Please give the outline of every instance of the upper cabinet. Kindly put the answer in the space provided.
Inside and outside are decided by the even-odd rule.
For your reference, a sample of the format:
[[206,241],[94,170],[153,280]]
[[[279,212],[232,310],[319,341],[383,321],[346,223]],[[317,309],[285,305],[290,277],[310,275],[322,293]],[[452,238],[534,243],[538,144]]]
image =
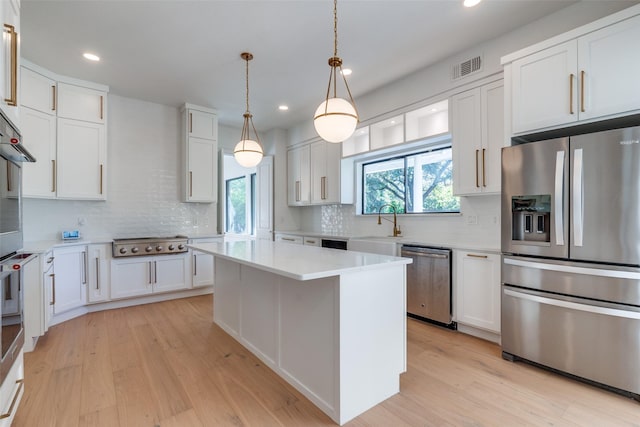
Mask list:
[[293,206],[310,205],[310,147],[308,144],[295,148],[289,149],[287,153],[287,176],[288,198],[288,205]]
[[496,81],[451,97],[452,148],[453,152],[453,189],[455,195],[472,195],[492,193],[499,193],[501,189],[501,149],[505,142],[504,133],[504,89],[502,81]]
[[19,0],[6,0],[1,2],[0,7],[0,20],[3,24],[3,36],[1,41],[0,54],[0,106],[5,115],[16,125],[20,125],[18,104],[19,98],[18,90],[19,84],[20,36],[20,4]]
[[340,203],[340,174],[341,148],[340,144],[331,143],[324,141],[320,141],[310,144],[310,168],[311,204],[333,204]]
[[107,168],[106,106],[108,87],[87,82],[82,82],[58,76],[40,67],[26,62],[21,68],[21,129],[25,146],[38,160],[34,163],[23,163],[23,196],[28,197],[68,199],[77,200],[106,200]]
[[511,103],[512,133],[519,134],[626,115],[640,110],[640,86],[636,80],[640,72],[640,56],[628,50],[640,37],[640,8],[634,7],[575,30],[569,33],[503,58],[506,79],[511,82],[511,97],[506,100]]
[[184,170],[183,201],[188,202],[196,202],[211,203],[217,201],[218,157],[218,148],[217,133],[218,127],[217,114],[215,110],[188,104],[183,107],[183,123],[184,127],[183,148]]

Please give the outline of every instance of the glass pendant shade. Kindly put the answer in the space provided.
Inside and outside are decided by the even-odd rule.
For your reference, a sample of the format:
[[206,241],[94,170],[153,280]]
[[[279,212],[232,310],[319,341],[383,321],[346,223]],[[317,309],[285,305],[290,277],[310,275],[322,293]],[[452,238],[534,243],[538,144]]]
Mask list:
[[235,146],[234,153],[235,160],[243,167],[250,168],[257,166],[261,161],[263,157],[263,151],[261,145],[256,141],[248,139],[249,140],[242,140]]
[[326,141],[333,143],[339,143],[349,138],[354,132],[358,122],[358,116],[356,110],[350,102],[342,98],[330,98],[327,100],[323,101],[317,109],[314,116],[314,126],[319,136]]

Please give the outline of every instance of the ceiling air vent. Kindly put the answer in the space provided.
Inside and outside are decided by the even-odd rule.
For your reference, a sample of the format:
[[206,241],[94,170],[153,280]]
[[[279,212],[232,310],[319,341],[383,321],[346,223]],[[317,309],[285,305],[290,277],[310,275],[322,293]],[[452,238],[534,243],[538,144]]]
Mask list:
[[452,65],[452,71],[451,75],[453,80],[465,77],[476,72],[480,71],[482,67],[482,60],[481,56],[477,56],[472,58],[456,64]]

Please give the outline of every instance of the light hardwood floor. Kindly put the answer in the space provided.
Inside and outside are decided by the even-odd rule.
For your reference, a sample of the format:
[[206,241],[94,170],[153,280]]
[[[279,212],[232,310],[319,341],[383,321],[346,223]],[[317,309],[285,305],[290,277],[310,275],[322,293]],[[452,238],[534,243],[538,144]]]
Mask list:
[[[332,426],[331,420],[212,322],[212,299],[209,295],[89,314],[53,327],[39,342],[35,351],[25,355],[25,392],[13,426],[189,426]],[[401,377],[401,392],[348,423],[349,427],[447,426],[640,426],[640,404],[627,398],[521,363],[502,361],[499,346],[462,334],[408,319],[408,371]]]

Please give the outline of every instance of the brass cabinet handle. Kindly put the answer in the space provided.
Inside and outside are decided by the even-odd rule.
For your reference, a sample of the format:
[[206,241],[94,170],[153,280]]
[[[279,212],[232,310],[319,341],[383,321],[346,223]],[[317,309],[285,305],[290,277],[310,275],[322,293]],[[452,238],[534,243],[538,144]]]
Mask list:
[[82,284],[87,284],[87,278],[88,260],[88,256],[87,251],[84,251],[82,252],[83,256],[83,277]]
[[572,72],[569,77],[570,88],[569,106],[569,110],[570,114],[574,114],[573,107],[573,85],[574,75]]
[[103,96],[101,94],[100,99],[100,117],[99,117],[102,121],[103,117],[103,104],[104,104],[103,100]]
[[193,254],[193,276],[197,276],[197,255],[195,254]]
[[57,181],[56,174],[56,160],[51,160],[52,164],[52,192],[56,192]]
[[7,162],[6,169],[7,188],[7,191],[10,192],[11,190],[11,167],[12,167],[10,162]]
[[293,238],[282,237],[281,240],[286,241],[295,242],[295,239]]
[[327,198],[326,195],[326,181],[327,177],[326,176],[322,176],[324,177],[321,177],[321,199],[324,200]]
[[192,113],[189,113],[189,133],[192,133],[193,132],[192,127],[192,121],[193,123],[192,117]]
[[153,261],[154,269],[154,283],[157,283],[157,262],[155,261]]
[[579,73],[581,73],[580,80],[580,110],[581,112],[585,112],[584,94],[584,89],[585,71],[583,70]]
[[55,274],[51,273],[53,274],[48,275],[51,277],[52,283],[52,300],[50,303],[50,305],[54,306],[56,302],[55,291]]
[[482,150],[482,183],[483,187],[486,187],[486,167],[485,156],[486,150],[484,147]]
[[152,281],[152,262],[150,261],[148,262],[149,272],[149,281],[148,283],[150,286],[153,282]]
[[46,262],[48,264],[52,262],[53,262],[54,258],[53,256],[52,256],[48,258]]
[[99,290],[100,288],[100,281],[99,262],[99,258],[97,257],[95,258],[96,264],[96,290]]
[[103,164],[100,164],[100,181],[99,185],[100,189],[99,190],[99,194],[103,194]]
[[487,255],[483,255],[469,254],[468,252],[467,256],[470,257],[476,258],[487,259],[488,257]]
[[189,197],[192,197],[193,195],[193,173],[191,170],[189,173]]
[[13,25],[7,24],[5,22],[4,27],[6,31],[4,32],[8,32],[11,38],[11,52],[10,56],[11,63],[10,65],[11,69],[10,74],[11,82],[10,97],[3,100],[7,103],[7,105],[13,106],[17,106],[17,38],[18,35]]
[[478,163],[479,151],[477,148],[475,151],[475,175],[476,187],[478,188],[480,187],[479,183],[478,168]]
[[52,106],[51,110],[54,111],[56,110],[56,86],[54,85],[52,85]]
[[16,384],[18,384],[18,387],[7,412],[0,415],[0,419],[4,419],[8,418],[12,415],[14,408],[16,404],[21,391],[24,384],[24,380],[23,379],[20,379],[16,380]]
[[300,181],[296,181],[295,186],[295,201],[300,201],[300,196],[301,198],[300,191]]

